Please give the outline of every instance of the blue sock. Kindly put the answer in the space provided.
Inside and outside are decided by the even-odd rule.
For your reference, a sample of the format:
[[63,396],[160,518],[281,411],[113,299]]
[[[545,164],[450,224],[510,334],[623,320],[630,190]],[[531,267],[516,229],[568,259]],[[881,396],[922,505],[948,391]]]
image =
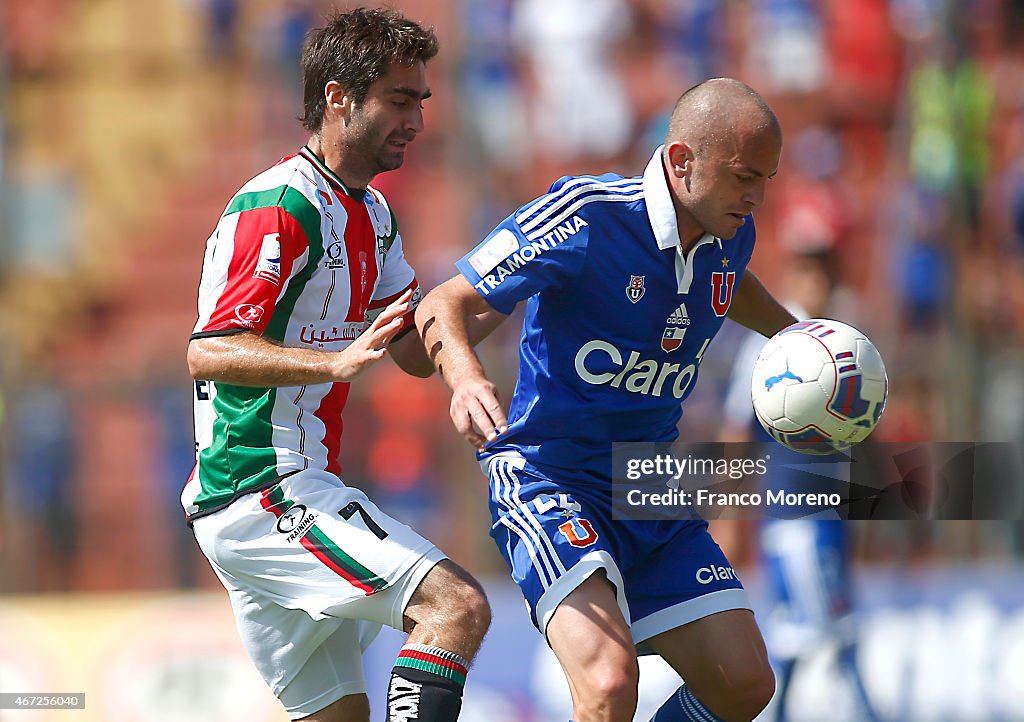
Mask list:
[[840,651],[838,660],[840,668],[852,686],[856,697],[856,702],[859,708],[859,714],[865,722],[878,722],[879,717],[870,700],[857,666],[856,655],[856,647],[852,645],[846,645]]
[[786,707],[790,686],[794,676],[794,672],[798,661],[794,658],[781,661],[777,663],[778,671],[777,677],[778,681],[778,687],[775,700],[776,709],[774,718],[775,722],[787,722]]
[[722,722],[722,720],[707,709],[690,691],[684,684],[668,699],[656,713],[650,722]]

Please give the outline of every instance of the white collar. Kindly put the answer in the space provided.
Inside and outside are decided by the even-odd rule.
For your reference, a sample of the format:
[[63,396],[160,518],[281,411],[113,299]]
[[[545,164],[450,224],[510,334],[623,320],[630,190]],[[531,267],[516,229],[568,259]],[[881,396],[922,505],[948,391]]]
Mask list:
[[[678,231],[676,211],[665,175],[662,157],[664,149],[664,145],[658,147],[644,171],[642,183],[649,221],[657,242],[659,249],[682,248]],[[722,241],[706,233],[698,240],[697,246],[714,239],[722,248]]]
[[688,293],[693,279],[693,261],[697,247],[716,241],[722,249],[722,241],[708,233],[704,234],[686,254],[683,253],[679,236],[676,213],[663,166],[662,157],[664,146],[660,146],[655,152],[644,171],[642,183],[649,221],[660,250],[676,249],[675,264],[679,294]]
[[676,213],[664,171],[662,158],[664,149],[663,145],[658,148],[644,170],[642,183],[649,221],[659,248],[663,250],[680,246]]

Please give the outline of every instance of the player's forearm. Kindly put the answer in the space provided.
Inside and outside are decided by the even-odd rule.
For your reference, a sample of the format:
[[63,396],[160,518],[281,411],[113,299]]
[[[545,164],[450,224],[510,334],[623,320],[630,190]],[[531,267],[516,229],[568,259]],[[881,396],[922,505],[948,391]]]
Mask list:
[[769,338],[782,329],[798,320],[768,292],[755,275],[748,270],[742,276],[728,313],[728,317],[738,323]]
[[243,386],[266,387],[297,386],[338,381],[339,372],[338,356],[343,352],[328,352],[309,349],[281,347],[254,333],[245,332],[231,335],[206,337],[192,340],[189,345],[188,360],[191,375],[196,378]]
[[416,321],[428,355],[448,385],[453,388],[466,379],[485,377],[485,371],[473,348],[474,344],[490,333],[500,320],[475,307],[476,303],[473,298],[459,292],[457,279],[453,279],[429,292],[416,310]]
[[393,342],[388,345],[388,353],[398,366],[406,373],[421,378],[426,378],[432,375],[435,370],[432,362],[427,355],[417,329],[413,328]]

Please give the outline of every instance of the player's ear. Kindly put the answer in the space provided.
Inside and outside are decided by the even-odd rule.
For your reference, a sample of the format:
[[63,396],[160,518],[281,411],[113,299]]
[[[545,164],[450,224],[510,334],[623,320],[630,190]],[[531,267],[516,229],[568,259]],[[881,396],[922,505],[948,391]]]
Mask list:
[[347,124],[348,117],[351,111],[352,99],[340,83],[336,81],[330,81],[325,85],[324,92],[326,104],[326,115],[339,115],[344,118]]
[[667,164],[669,173],[676,178],[688,178],[691,173],[694,159],[694,154],[690,145],[682,141],[674,141],[667,146],[666,151]]

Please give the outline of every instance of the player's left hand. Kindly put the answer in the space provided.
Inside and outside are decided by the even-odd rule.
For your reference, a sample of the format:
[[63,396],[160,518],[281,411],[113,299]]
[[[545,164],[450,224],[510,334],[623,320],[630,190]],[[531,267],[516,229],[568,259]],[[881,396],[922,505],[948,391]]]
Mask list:
[[369,327],[346,348],[334,355],[334,376],[337,381],[349,382],[353,379],[372,363],[384,357],[388,344],[403,325],[403,317],[409,310],[409,304],[412,294],[412,290],[408,290],[386,307],[372,322]]
[[481,376],[464,380],[454,389],[450,409],[450,414],[457,431],[475,447],[481,449],[507,431],[507,418],[502,405],[497,387],[486,377]]

